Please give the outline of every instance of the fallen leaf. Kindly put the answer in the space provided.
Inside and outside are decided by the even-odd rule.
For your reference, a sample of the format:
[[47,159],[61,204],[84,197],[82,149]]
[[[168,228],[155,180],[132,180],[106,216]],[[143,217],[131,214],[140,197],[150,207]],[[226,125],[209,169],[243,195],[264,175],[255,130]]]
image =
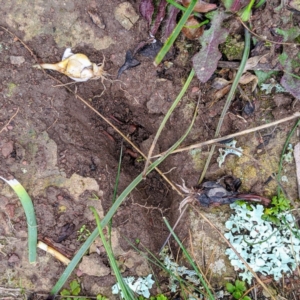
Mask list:
[[94,24],[98,26],[100,29],[104,29],[105,28],[105,24],[102,21],[97,13],[90,11],[88,11],[88,13],[92,20]]
[[269,53],[267,53],[267,54],[259,56],[255,56],[248,59],[247,61],[243,72],[246,72],[247,70],[255,68],[260,61],[265,57],[269,55]]
[[130,68],[134,67],[140,64],[140,62],[133,57],[131,52],[129,49],[126,53],[125,60],[125,62],[121,67],[118,72],[117,78],[119,78],[122,73],[126,70]]
[[168,7],[168,13],[166,19],[164,20],[162,32],[163,32],[162,35],[161,40],[164,41],[170,36],[177,24],[177,16],[180,11],[179,9],[172,5]]
[[152,17],[154,10],[154,6],[152,0],[141,0],[140,7],[139,5],[139,10],[142,16],[147,20],[149,25],[150,25],[152,21]]
[[231,86],[231,84],[230,84],[226,86],[217,91],[214,95],[214,101],[213,103],[214,105],[215,101],[220,99],[226,95],[230,90]]
[[293,45],[284,45],[282,54],[279,57],[279,61],[283,68],[284,73],[281,79],[280,83],[284,89],[295,97],[295,98],[300,99],[300,85],[299,66],[300,64],[299,49]]
[[155,35],[161,23],[164,20],[166,9],[167,4],[166,0],[161,0],[161,1],[158,8],[157,14],[155,18],[155,20],[151,29],[150,32],[152,36],[156,36]]
[[247,0],[222,0],[223,3],[227,10],[230,10],[232,12],[238,12],[243,6],[247,5],[249,1]]
[[229,81],[223,78],[215,78],[212,83],[212,87],[219,90],[219,89],[223,88],[231,83],[233,81]]
[[228,29],[222,28],[223,20],[228,16],[223,12],[219,11],[211,12],[211,26],[209,30],[205,30],[200,40],[202,48],[198,53],[194,55],[193,60],[193,65],[196,73],[199,80],[204,83],[208,81],[216,69],[218,62],[222,55],[218,49],[219,44],[224,43],[229,33]]
[[[195,12],[205,13],[213,10],[217,8],[216,4],[212,4],[199,0],[198,1],[194,9]],[[188,7],[191,1],[192,0],[182,0],[182,2],[183,6]]]
[[254,91],[258,83],[258,79],[257,76],[254,75],[248,72],[245,72],[247,73],[243,74],[239,81],[240,84],[245,85],[251,82],[252,81],[253,81],[252,88],[252,92]]
[[200,37],[203,34],[204,30],[204,26],[199,27],[199,23],[200,24],[197,20],[197,19],[192,16],[190,16],[187,21],[185,25],[182,30],[182,32],[188,39],[193,40]]

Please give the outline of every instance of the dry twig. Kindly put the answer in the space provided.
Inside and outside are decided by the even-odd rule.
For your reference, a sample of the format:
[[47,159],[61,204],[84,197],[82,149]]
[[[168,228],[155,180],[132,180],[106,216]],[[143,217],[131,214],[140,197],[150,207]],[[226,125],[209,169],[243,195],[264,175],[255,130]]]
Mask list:
[[[295,112],[292,116],[281,119],[273,122],[256,127],[252,128],[239,132],[222,137],[213,139],[203,142],[195,144],[185,147],[174,150],[172,153],[173,154],[194,149],[201,148],[204,146],[210,145],[222,142],[222,141],[236,137],[254,132],[274,126],[300,117],[300,112]],[[156,158],[161,156],[164,155],[164,152],[159,154],[152,157],[152,158]]]
[[259,35],[253,32],[240,18],[237,18],[239,22],[243,25],[245,29],[249,30],[248,31],[259,39],[263,41],[268,42],[275,44],[282,45],[298,45],[294,43],[278,42],[270,40],[267,39],[262,36]]

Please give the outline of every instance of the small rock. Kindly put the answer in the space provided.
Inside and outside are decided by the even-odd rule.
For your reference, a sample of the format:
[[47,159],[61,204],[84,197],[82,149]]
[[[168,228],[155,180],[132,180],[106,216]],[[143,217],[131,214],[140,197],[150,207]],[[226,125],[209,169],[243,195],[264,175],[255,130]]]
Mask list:
[[58,195],[57,198],[58,201],[61,201],[65,198],[61,195]]
[[10,218],[13,218],[15,214],[15,205],[13,204],[7,204],[5,207],[5,209]]
[[109,268],[105,265],[103,263],[101,260],[101,259],[98,254],[91,254],[91,255],[83,257],[82,261],[79,266],[79,269],[84,273],[91,276],[97,276],[101,277],[110,274],[110,268]]
[[25,62],[25,58],[22,56],[10,56],[10,60],[11,64],[18,65],[20,65]]
[[291,105],[292,101],[291,97],[287,95],[281,94],[276,94],[274,97],[274,101],[277,107],[283,106],[287,106]]
[[135,11],[132,5],[128,2],[123,2],[116,7],[114,13],[115,18],[126,30],[130,30],[135,23],[136,23],[139,18],[138,14]]
[[6,143],[5,143],[2,147],[1,151],[3,156],[6,158],[13,152],[13,143],[14,142],[10,141]]
[[17,254],[13,253],[13,255],[12,253],[8,260],[9,265],[13,265],[17,264],[20,260],[19,256]]
[[197,93],[199,91],[199,87],[193,87],[192,89],[192,93]]

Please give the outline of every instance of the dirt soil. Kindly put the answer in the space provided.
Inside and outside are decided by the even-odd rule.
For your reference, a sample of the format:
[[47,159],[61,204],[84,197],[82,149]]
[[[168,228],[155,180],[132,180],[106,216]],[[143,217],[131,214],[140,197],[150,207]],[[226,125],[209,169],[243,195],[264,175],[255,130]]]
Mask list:
[[[39,240],[58,242],[71,259],[82,243],[78,233],[84,224],[89,231],[95,230],[95,222],[89,206],[94,206],[102,217],[111,206],[121,147],[123,152],[118,195],[143,170],[144,162],[136,151],[107,123],[76,96],[80,96],[105,117],[146,154],[164,116],[180,91],[191,69],[191,58],[199,47],[198,42],[186,40],[184,36],[179,37],[174,52],[168,60],[173,63],[172,68],[154,67],[152,58],[138,56],[141,65],[125,71],[117,81],[117,72],[125,60],[127,50],[133,51],[140,42],[148,39],[148,29],[146,21],[139,15],[139,1],[128,1],[139,18],[130,21],[128,30],[116,19],[115,8],[124,1],[113,0],[59,1],[30,0],[26,1],[1,1],[1,25],[12,33],[0,27],[0,176],[8,179],[15,178],[24,186],[33,201],[37,219]],[[161,218],[165,215],[172,225],[179,216],[178,206],[183,198],[156,172],[152,172],[130,195],[117,212],[113,219],[114,248],[118,258],[124,265],[124,276],[145,276],[151,272],[147,263],[134,252],[124,237],[133,243],[139,242],[138,247],[142,250],[141,244],[156,254],[169,234]],[[45,299],[66,266],[39,248],[37,264],[33,265],[28,264],[27,241],[27,224],[21,204],[13,192],[4,182],[0,182],[0,284],[3,297],[8,295],[8,289],[21,288],[28,294],[35,292],[37,299]],[[262,131],[238,137],[237,147],[242,147],[247,156],[229,156],[220,169],[217,162],[218,150],[215,154],[205,177],[210,180],[216,180],[225,175],[234,175],[242,180],[242,190],[270,197],[276,193],[276,182],[267,180],[277,169],[282,147],[295,121],[291,121]],[[201,90],[200,106],[195,124],[183,145],[188,145],[212,139],[226,98],[213,105],[211,80],[202,85],[195,77],[187,92],[167,123],[154,153],[163,152],[179,139],[189,125]],[[287,93],[266,95],[259,92],[255,96],[255,111],[250,116],[240,112],[235,107],[245,107],[245,101],[238,96],[226,117],[221,132],[222,136],[257,126],[289,116],[300,109],[300,103]],[[102,84],[100,79],[68,85],[75,94],[58,84],[57,79],[64,84],[71,82],[69,78],[54,71],[43,71],[33,67],[37,62],[52,63],[60,61],[66,47],[72,47],[73,53],[85,53],[93,63],[102,63],[105,56],[104,70],[110,74]],[[71,279],[79,278],[83,296],[94,296],[101,293],[112,299],[110,288],[115,282],[105,254],[98,240],[98,248],[94,247],[79,266]],[[187,151],[170,156],[159,168],[175,184],[181,184],[183,178],[189,188],[196,185],[208,155],[209,146],[202,149]],[[182,240],[189,246],[189,227],[194,232],[202,232],[213,241],[220,242],[209,227],[192,220],[198,218],[191,209],[182,219],[177,231]],[[281,183],[292,199],[296,199],[298,195],[294,164],[285,164],[283,172],[289,181]],[[216,223],[224,224],[229,214],[229,206],[202,210]],[[255,18],[256,22],[263,20],[265,28],[277,20],[274,16],[257,11]],[[94,23],[88,12],[97,13],[105,27],[101,28]],[[228,273],[235,277],[235,272],[226,268],[215,275],[224,278]],[[165,284],[166,278],[157,271],[158,280]],[[18,39],[25,41],[26,48]],[[293,137],[293,146],[298,138]],[[243,32],[239,26],[235,31]],[[220,282],[214,286],[221,288]]]

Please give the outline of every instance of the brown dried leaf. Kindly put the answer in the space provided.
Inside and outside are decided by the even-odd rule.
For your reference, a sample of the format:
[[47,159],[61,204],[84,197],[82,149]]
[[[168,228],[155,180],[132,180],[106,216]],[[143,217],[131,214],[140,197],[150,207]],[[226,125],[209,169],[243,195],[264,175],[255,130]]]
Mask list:
[[[195,12],[205,13],[213,10],[217,8],[216,4],[212,4],[204,2],[205,1],[198,0],[198,1],[194,9]],[[183,6],[188,7],[191,1],[192,0],[182,0],[182,2]]]
[[98,26],[101,29],[105,29],[105,25],[102,21],[98,14],[91,11],[88,11],[88,13],[92,20],[94,24]]
[[244,73],[246,74],[243,74],[239,82],[240,84],[245,85],[252,81],[253,81],[252,88],[252,92],[254,91],[258,83],[258,77],[248,72]]
[[189,17],[184,27],[183,26],[182,32],[187,38],[192,40],[197,38],[201,36],[202,35],[204,30],[204,26],[199,27],[199,22],[192,16],[190,17]]
[[226,95],[229,91],[231,87],[231,84],[230,84],[226,86],[217,91],[214,95],[214,100],[218,100]]
[[229,81],[223,78],[215,78],[212,83],[212,87],[218,90],[225,87],[225,86],[229,85],[232,81]]
[[247,61],[243,72],[246,72],[247,70],[255,68],[260,61],[265,57],[270,54],[268,53],[266,54],[258,56],[255,56],[248,59]]

